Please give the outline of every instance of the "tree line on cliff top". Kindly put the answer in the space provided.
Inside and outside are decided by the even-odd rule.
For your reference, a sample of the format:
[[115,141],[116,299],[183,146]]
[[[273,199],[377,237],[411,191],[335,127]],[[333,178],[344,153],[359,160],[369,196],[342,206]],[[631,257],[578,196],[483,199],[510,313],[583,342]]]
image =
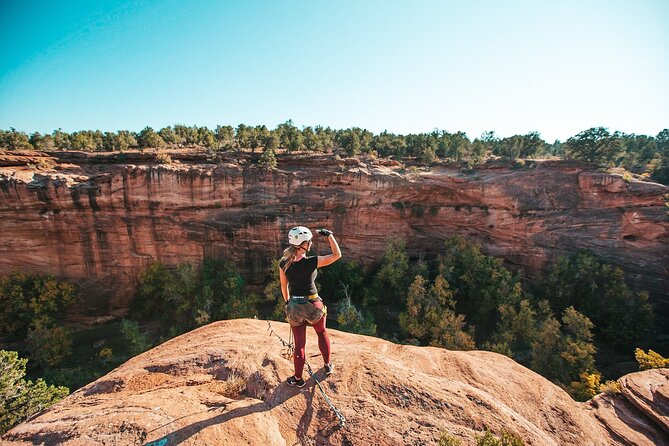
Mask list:
[[537,132],[501,138],[489,131],[472,140],[463,132],[451,133],[437,130],[427,133],[402,135],[385,132],[377,134],[357,127],[337,130],[322,126],[297,128],[290,120],[270,130],[265,125],[249,126],[241,124],[236,127],[219,125],[213,130],[206,127],[179,125],[169,126],[156,131],[149,126],[138,132],[120,130],[116,132],[102,132],[98,130],[85,130],[68,133],[58,129],[49,134],[33,133],[29,135],[14,129],[0,130],[0,148],[11,150],[29,149],[42,150],[110,151],[121,152],[132,149],[155,149],[199,146],[214,151],[257,151],[263,154],[261,162],[270,167],[275,166],[274,154],[298,152],[325,153],[340,151],[350,156],[365,154],[402,160],[408,159],[428,165],[438,159],[479,163],[492,156],[510,159],[549,157],[581,160],[601,165],[621,167],[631,172],[667,184],[669,180],[669,129],[665,129],[654,136],[628,134],[599,127],[588,129],[562,142],[546,143]]

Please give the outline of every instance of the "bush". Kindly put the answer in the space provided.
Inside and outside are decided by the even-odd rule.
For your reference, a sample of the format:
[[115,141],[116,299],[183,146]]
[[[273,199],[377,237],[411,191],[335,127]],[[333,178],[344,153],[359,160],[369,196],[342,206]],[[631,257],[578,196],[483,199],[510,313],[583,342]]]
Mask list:
[[439,440],[438,446],[462,446],[462,441],[457,438],[451,435],[444,433],[442,433]]
[[579,401],[586,401],[593,397],[600,392],[600,385],[601,375],[598,373],[588,373],[584,372],[580,374],[580,380],[571,382],[571,393],[574,398]]
[[659,368],[669,368],[669,358],[665,358],[660,355],[652,350],[648,350],[648,353],[646,353],[642,350],[636,347],[635,352],[635,357],[639,365],[640,370],[645,370]]
[[483,436],[476,436],[476,446],[524,446],[523,440],[519,437],[513,434],[507,432],[503,430],[499,438],[493,435],[490,431],[486,431]]
[[172,164],[172,161],[173,162],[171,157],[168,153],[160,151],[155,154],[155,158],[158,163],[161,164]]
[[599,388],[600,392],[607,394],[616,394],[621,392],[621,387],[618,381],[613,380],[609,380],[602,384],[601,384]]
[[[147,350],[152,346],[147,340],[145,336],[141,334],[138,323],[126,319],[122,319],[120,329],[126,344],[129,352],[134,356]],[[111,349],[104,349],[109,351],[111,357]]]
[[351,302],[351,298],[347,296],[339,303],[338,308],[337,322],[339,323],[341,329],[350,332],[372,336],[376,335],[376,325],[370,315],[365,317]]
[[0,350],[0,435],[5,433],[14,426],[36,413],[59,401],[70,393],[66,387],[47,386],[43,379],[39,379],[35,382],[24,380],[27,359],[20,359],[17,352]]

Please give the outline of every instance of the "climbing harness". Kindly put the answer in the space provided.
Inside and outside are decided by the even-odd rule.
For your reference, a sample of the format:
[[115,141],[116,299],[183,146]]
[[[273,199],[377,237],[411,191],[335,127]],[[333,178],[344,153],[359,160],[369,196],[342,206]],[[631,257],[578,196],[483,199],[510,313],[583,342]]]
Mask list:
[[[321,392],[325,400],[338,419],[340,427],[345,427],[345,418],[341,412],[337,409],[327,395],[320,382],[313,372],[308,360],[305,359],[305,364],[307,368],[307,371],[314,380],[317,386]],[[287,348],[285,356],[282,352],[282,356],[289,360],[294,356],[294,346],[292,340],[292,330],[290,331],[289,342],[284,341],[284,339],[274,331],[270,321],[267,320],[269,335],[277,337],[281,342],[283,346]]]

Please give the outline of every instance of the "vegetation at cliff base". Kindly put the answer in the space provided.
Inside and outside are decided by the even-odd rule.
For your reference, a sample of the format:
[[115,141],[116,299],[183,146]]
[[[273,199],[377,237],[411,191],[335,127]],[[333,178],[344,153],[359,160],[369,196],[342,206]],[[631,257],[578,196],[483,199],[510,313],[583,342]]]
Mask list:
[[[504,354],[548,378],[582,401],[603,390],[612,388],[599,369],[597,355],[600,350],[630,359],[635,346],[648,346],[654,331],[654,312],[646,293],[629,290],[620,271],[581,251],[550,264],[544,277],[524,286],[517,275],[506,268],[501,260],[485,254],[477,244],[456,236],[444,241],[440,252],[432,258],[410,258],[404,241],[391,238],[378,262],[365,268],[357,262],[341,261],[319,271],[317,285],[329,308],[328,325],[341,330],[380,337],[396,342],[460,350],[485,349]],[[28,376],[39,376],[54,384],[77,388],[93,380],[130,358],[168,339],[217,320],[253,316],[285,320],[276,261],[272,266],[262,295],[247,290],[242,277],[230,261],[207,259],[200,265],[185,263],[170,267],[155,261],[140,272],[131,310],[126,318],[72,333],[62,319],[66,309],[77,299],[75,288],[50,276],[17,273],[0,279],[0,330],[4,349],[11,344],[34,364]],[[637,348],[636,357],[642,368],[666,367],[668,360],[649,349],[648,354]]]
[[0,277],[0,337],[8,342],[27,340],[31,354],[30,359],[43,366],[58,366],[71,353],[72,345],[71,332],[61,323],[68,308],[78,300],[76,288],[68,283],[58,281],[54,276],[31,273],[17,273]]
[[[121,152],[132,150],[165,150],[186,147],[206,148],[213,154],[230,151],[260,153],[255,161],[259,167],[272,169],[277,167],[277,153],[336,153],[352,156],[361,155],[386,158],[426,165],[439,161],[462,161],[474,165],[493,157],[511,160],[533,158],[553,158],[578,160],[602,166],[625,168],[630,173],[669,185],[669,129],[664,129],[655,136],[630,134],[599,127],[587,129],[562,142],[557,140],[552,143],[545,142],[538,132],[501,137],[489,130],[473,140],[466,133],[437,130],[427,133],[401,135],[386,131],[376,134],[362,128],[335,129],[319,126],[298,128],[290,119],[272,130],[263,125],[249,126],[241,123],[235,127],[228,125],[218,125],[214,130],[203,126],[188,126],[177,124],[156,130],[148,126],[138,132],[123,130],[115,132],[103,132],[99,130],[84,130],[68,133],[58,129],[49,134],[35,132],[30,135],[12,128],[0,131],[0,149],[57,151],[62,150]],[[168,153],[157,151],[156,162],[170,163]]]

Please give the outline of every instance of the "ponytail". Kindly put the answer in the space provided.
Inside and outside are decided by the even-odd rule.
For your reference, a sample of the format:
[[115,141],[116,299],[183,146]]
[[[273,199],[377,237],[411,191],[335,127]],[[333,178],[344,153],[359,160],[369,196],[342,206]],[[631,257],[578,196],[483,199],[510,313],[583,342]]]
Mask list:
[[292,264],[295,258],[295,256],[298,246],[292,245],[292,243],[289,247],[284,250],[279,264],[284,266],[281,267],[284,272],[284,274]]

